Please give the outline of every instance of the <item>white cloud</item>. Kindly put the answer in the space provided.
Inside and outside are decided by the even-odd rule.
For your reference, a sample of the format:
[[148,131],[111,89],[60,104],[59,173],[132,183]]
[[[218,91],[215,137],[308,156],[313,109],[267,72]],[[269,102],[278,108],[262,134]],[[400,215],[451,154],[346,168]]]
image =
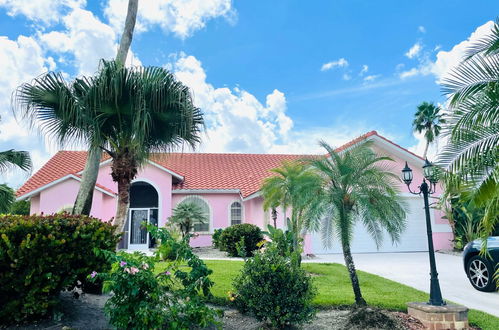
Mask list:
[[351,75],[347,73],[344,73],[342,76],[343,80],[349,80],[351,79]]
[[465,40],[461,42],[456,45],[449,51],[439,51],[436,56],[436,60],[433,64],[431,68],[431,72],[440,80],[446,76],[454,68],[460,63],[469,47],[473,43],[477,41],[490,34],[493,26],[494,25],[493,21],[489,21],[484,24],[480,26]]
[[28,19],[39,22],[50,23],[58,22],[62,14],[66,10],[71,10],[77,8],[82,8],[86,2],[85,0],[0,0],[0,7],[6,8],[7,14],[11,16],[22,15],[26,16]]
[[365,77],[364,76],[364,81],[367,82],[371,82],[379,78],[380,77],[382,76],[379,74],[377,75],[369,75]]
[[360,71],[359,75],[362,76],[367,73],[369,69],[368,65],[365,65],[365,63],[362,67],[361,71]]
[[421,43],[417,42],[405,53],[405,56],[409,58],[410,59],[412,59],[419,55],[422,49],[422,47]]
[[419,26],[418,29],[418,31],[422,33],[426,33],[426,28],[423,26]]
[[340,59],[323,64],[321,68],[321,71],[325,71],[330,70],[336,67],[346,67],[349,65],[348,61],[344,58],[340,58]]
[[[139,5],[138,16],[136,26],[136,31],[141,32],[147,30],[152,26],[157,25],[166,32],[170,32],[183,39],[189,37],[196,31],[205,27],[207,22],[211,19],[218,17],[223,17],[231,22],[235,20],[236,13],[232,6],[232,0],[167,0],[158,1],[145,0],[147,1],[139,1]],[[126,15],[128,0],[109,0],[104,10],[104,12],[115,32],[121,35]]]
[[[43,52],[42,48],[34,38],[20,35],[15,41],[5,37],[0,37],[0,113],[1,117],[0,128],[0,150],[15,149],[28,151],[32,154],[38,150],[43,149],[43,144],[40,148],[40,140],[36,135],[17,123],[11,111],[11,94],[20,84],[24,83],[45,72],[54,65],[52,58],[45,58]],[[1,180],[15,186],[17,186],[26,179],[26,175],[18,171],[15,171],[1,175]],[[39,166],[38,158],[34,160],[35,166]],[[39,151],[39,155],[43,155],[43,151]]]
[[173,66],[176,77],[193,90],[195,104],[204,111],[206,123],[207,136],[203,138],[201,150],[210,152],[219,151],[244,152],[268,152],[274,144],[286,139],[289,132],[293,125],[292,120],[285,114],[287,106],[284,94],[276,89],[271,93],[267,95],[265,105],[258,101],[256,97],[244,90],[237,88],[217,88],[206,81],[206,74],[199,60],[194,57],[181,54]]
[[[74,57],[73,63],[77,70],[77,73],[83,75],[91,75],[96,73],[100,59],[114,59],[118,46],[116,36],[114,32],[110,26],[100,21],[92,12],[81,9],[76,9],[62,19],[66,30],[62,31],[52,31],[44,34],[40,33],[39,38],[45,48],[62,56],[69,53]],[[141,64],[140,60],[131,52],[129,52],[126,63],[128,65],[132,64],[137,65]]]
[[418,68],[412,68],[409,70],[400,72],[399,75],[400,78],[403,79],[404,79],[415,76],[419,74],[420,74],[420,72]]

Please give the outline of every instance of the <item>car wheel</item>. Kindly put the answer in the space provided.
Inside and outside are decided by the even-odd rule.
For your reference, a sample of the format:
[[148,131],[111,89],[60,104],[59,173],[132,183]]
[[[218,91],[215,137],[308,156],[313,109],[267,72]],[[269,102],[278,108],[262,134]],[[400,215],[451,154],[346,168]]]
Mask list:
[[496,288],[495,282],[493,279],[494,272],[494,268],[491,263],[487,260],[479,256],[474,256],[468,261],[467,268],[467,274],[470,282],[474,288],[480,291],[489,292],[494,291]]

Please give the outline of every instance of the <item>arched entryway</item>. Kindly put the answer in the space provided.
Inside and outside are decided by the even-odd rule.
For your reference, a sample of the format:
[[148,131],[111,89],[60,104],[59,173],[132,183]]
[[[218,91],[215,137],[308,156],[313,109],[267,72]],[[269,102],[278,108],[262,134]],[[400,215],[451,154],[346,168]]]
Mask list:
[[143,225],[143,221],[158,226],[159,208],[159,197],[158,192],[150,183],[142,181],[137,181],[132,184],[130,190],[130,202],[128,222],[128,248],[134,250],[142,250],[153,246],[154,242],[148,234],[146,229]]

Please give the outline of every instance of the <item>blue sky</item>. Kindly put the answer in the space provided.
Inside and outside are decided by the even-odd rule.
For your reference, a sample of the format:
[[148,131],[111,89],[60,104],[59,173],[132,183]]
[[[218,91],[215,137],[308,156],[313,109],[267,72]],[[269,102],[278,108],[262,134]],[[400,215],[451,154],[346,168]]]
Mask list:
[[[321,137],[336,146],[373,128],[396,142],[417,152],[422,150],[422,140],[411,132],[412,116],[418,103],[425,101],[445,102],[437,82],[458,61],[470,40],[485,35],[499,11],[499,2],[482,0],[479,5],[471,5],[469,1],[281,1],[180,0],[160,1],[140,0],[138,24],[132,45],[133,58],[129,64],[165,66],[175,72],[178,78],[193,89],[196,104],[205,112],[208,125],[199,150],[213,152],[268,152],[307,153],[318,152],[317,141]],[[36,167],[42,165],[59,147],[14,120],[10,106],[10,95],[16,86],[48,70],[63,71],[69,80],[76,75],[95,73],[99,58],[113,58],[126,9],[126,0],[87,1],[81,0],[49,0],[29,1],[0,0],[0,150],[14,148],[31,151]],[[16,173],[0,179],[16,185],[24,180]],[[64,146],[68,148],[82,148],[78,146]]]

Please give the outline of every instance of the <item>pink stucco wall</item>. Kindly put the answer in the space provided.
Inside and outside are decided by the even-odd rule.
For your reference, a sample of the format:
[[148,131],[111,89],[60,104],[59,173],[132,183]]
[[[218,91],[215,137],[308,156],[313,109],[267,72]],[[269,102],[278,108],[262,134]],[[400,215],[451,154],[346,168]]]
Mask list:
[[[255,197],[243,202],[239,194],[222,194],[216,193],[208,194],[196,194],[205,199],[210,207],[210,232],[200,234],[200,236],[192,240],[192,246],[206,246],[211,245],[211,234],[214,229],[227,227],[230,223],[230,206],[235,200],[243,203],[243,223],[251,223],[265,229],[267,224],[272,224],[270,211],[263,211],[263,197]],[[150,164],[146,164],[139,172],[135,181],[143,181],[149,183],[158,191],[159,203],[159,225],[164,226],[173,209],[182,199],[191,194],[184,194],[172,193],[172,174]],[[31,197],[31,213],[41,213],[49,214],[59,211],[62,207],[73,204],[79,187],[79,182],[74,179],[68,179],[44,190],[39,195]],[[116,213],[116,198],[95,190],[91,215],[109,221]],[[452,236],[447,220],[442,218],[442,213],[438,211],[433,211],[432,215],[434,219],[434,241],[436,249],[452,248]],[[117,185],[112,181],[110,163],[100,167],[97,183],[117,192]],[[412,188],[417,190],[417,185],[423,181],[422,162],[412,159],[409,163],[413,171],[414,176]],[[405,164],[406,155],[397,153],[390,155],[395,161],[387,163],[398,176]],[[305,235],[304,253],[313,253],[310,235]],[[280,229],[285,227],[284,211],[279,207],[277,225]],[[408,194],[407,187],[403,183],[399,182],[400,191],[404,194]],[[388,153],[384,148],[375,146],[375,150],[382,154]],[[287,210],[286,216],[290,216],[291,210]]]

